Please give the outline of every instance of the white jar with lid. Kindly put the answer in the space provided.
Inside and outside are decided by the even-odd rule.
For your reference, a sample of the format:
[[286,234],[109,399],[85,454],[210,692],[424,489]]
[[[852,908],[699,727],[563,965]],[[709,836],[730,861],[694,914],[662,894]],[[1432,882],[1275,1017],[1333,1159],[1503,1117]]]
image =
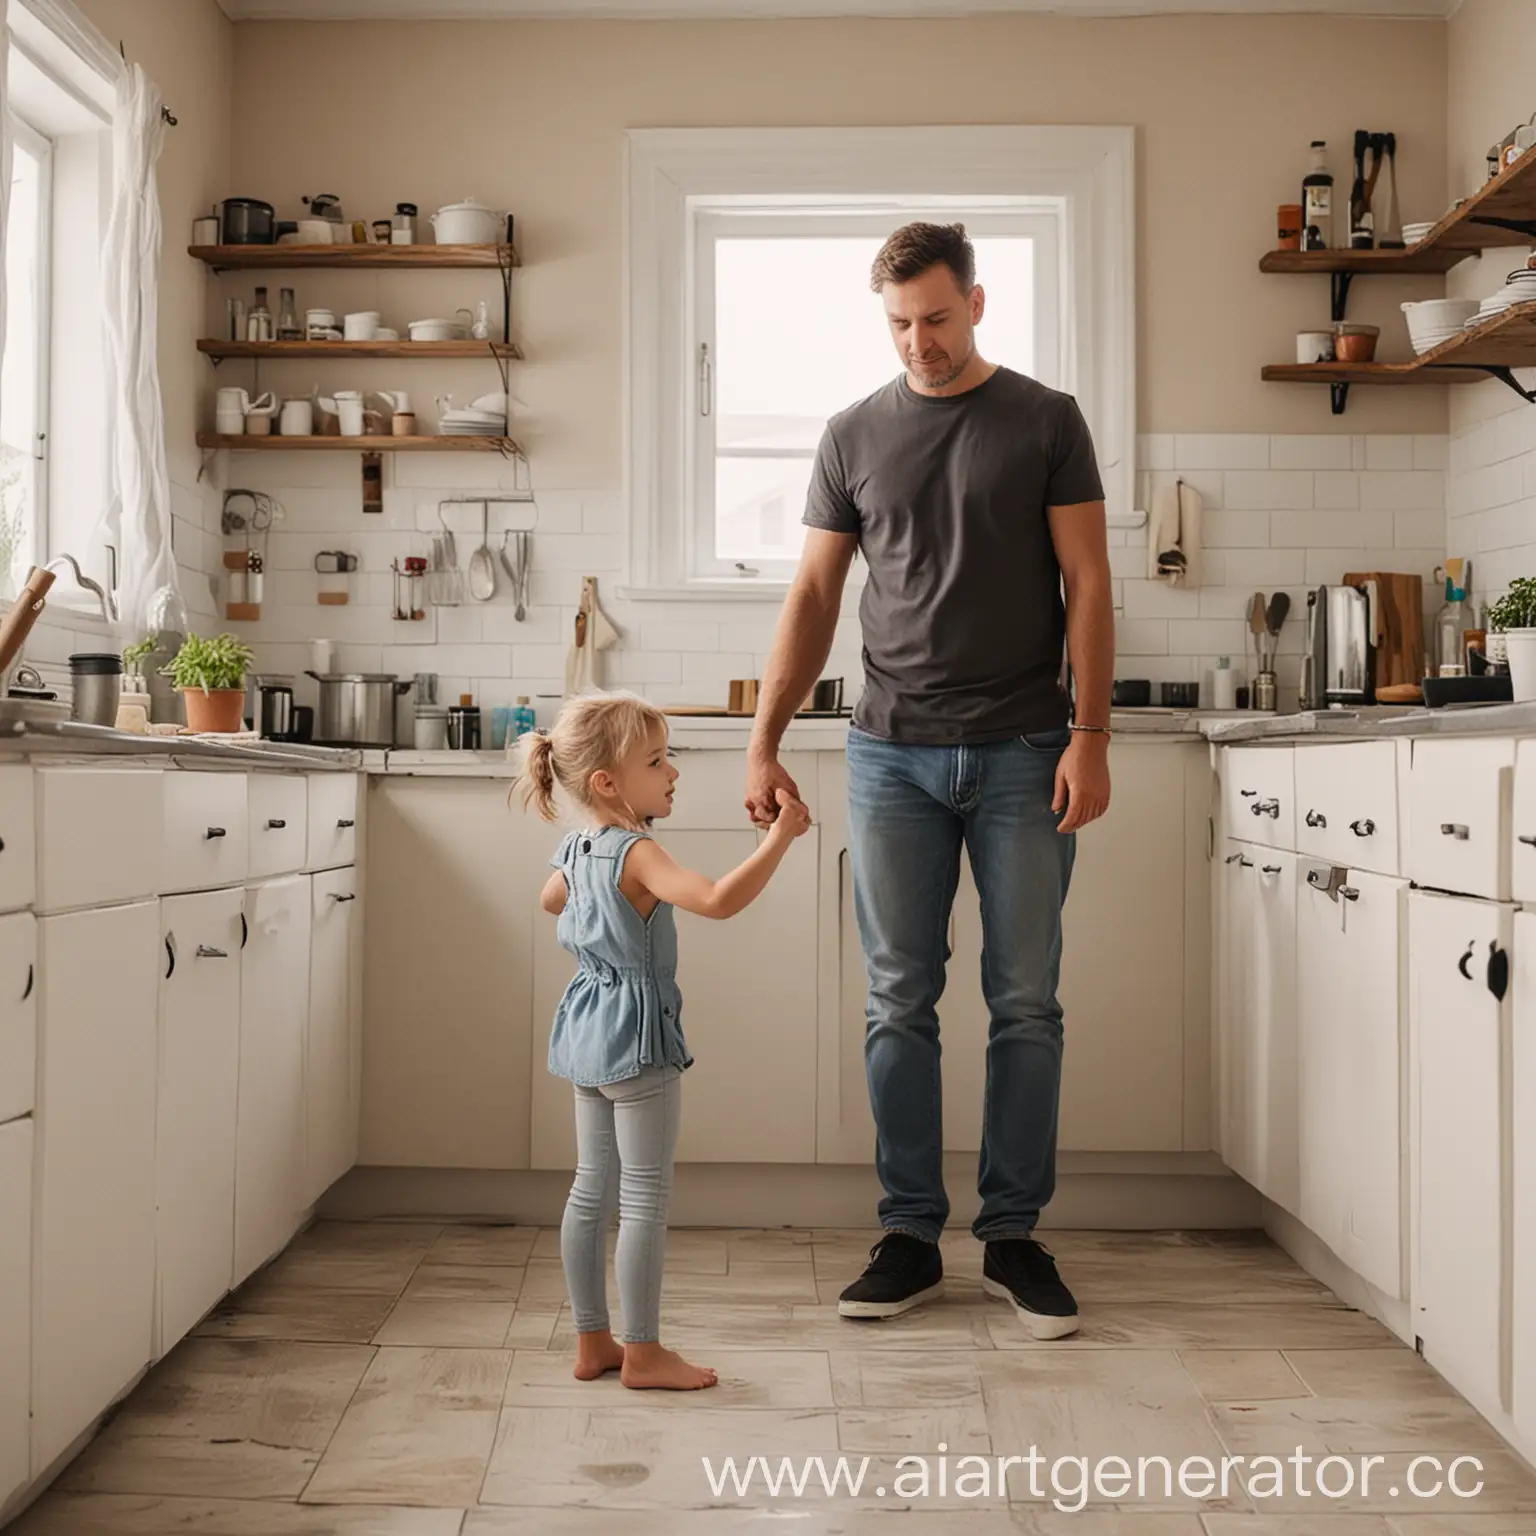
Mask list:
[[425,705],[417,707],[414,723],[414,746],[417,751],[445,751],[448,747],[447,731],[448,711],[446,706]]
[[1230,657],[1217,657],[1217,664],[1213,676],[1213,698],[1212,707],[1217,710],[1231,711],[1236,709],[1236,673],[1231,669]]

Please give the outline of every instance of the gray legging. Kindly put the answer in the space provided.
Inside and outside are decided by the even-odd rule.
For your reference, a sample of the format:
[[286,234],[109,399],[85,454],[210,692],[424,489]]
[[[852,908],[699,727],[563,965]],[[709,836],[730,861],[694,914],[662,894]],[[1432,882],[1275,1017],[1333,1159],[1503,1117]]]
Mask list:
[[615,1265],[627,1343],[657,1342],[668,1207],[680,1113],[681,1073],[677,1067],[647,1067],[635,1078],[596,1087],[575,1086],[575,1115],[578,1163],[561,1228],[562,1259],[577,1332],[585,1333],[609,1328],[605,1280],[605,1231],[617,1206],[620,1222]]

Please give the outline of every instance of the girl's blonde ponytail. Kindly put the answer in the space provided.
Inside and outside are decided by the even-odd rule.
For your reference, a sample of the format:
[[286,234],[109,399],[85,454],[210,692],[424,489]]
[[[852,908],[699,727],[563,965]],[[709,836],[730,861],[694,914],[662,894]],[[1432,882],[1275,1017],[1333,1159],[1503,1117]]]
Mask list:
[[524,808],[534,807],[543,821],[555,821],[557,812],[554,798],[556,786],[552,739],[548,733],[535,731],[527,733],[523,739],[523,769],[521,777]]
[[591,781],[596,772],[615,771],[633,749],[656,731],[665,739],[668,719],[653,705],[629,692],[581,695],[566,702],[550,732],[531,732],[520,738],[521,772],[511,792],[521,789],[524,808],[534,808],[545,821],[557,820],[556,789],[561,789],[576,807],[591,806]]

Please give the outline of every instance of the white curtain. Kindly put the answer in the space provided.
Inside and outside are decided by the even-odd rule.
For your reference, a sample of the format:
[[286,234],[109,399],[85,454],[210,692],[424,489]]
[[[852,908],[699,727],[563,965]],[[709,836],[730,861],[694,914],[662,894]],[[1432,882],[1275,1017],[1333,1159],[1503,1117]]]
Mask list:
[[4,353],[6,330],[6,264],[4,258],[4,235],[9,226],[9,210],[12,173],[12,140],[8,98],[9,35],[4,0],[0,0],[0,358]]
[[106,355],[112,428],[110,526],[116,530],[121,560],[119,595],[122,628],[128,640],[138,640],[146,631],[151,598],[160,588],[178,589],[157,353],[161,224],[156,171],[165,133],[160,92],[139,65],[128,65],[120,71],[113,125],[112,199],[104,253]]

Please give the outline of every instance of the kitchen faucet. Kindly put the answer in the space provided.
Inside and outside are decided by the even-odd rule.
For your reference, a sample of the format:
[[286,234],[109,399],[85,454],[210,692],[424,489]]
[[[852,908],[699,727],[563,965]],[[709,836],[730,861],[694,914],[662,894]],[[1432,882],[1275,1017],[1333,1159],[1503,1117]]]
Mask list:
[[[109,624],[116,623],[119,617],[115,591],[111,596],[94,580],[83,573],[77,560],[70,554],[62,554],[48,562],[45,568],[51,570],[67,564],[79,586],[95,595],[99,603],[103,621]],[[113,573],[110,579],[115,589],[116,550],[111,546],[107,546]]]

